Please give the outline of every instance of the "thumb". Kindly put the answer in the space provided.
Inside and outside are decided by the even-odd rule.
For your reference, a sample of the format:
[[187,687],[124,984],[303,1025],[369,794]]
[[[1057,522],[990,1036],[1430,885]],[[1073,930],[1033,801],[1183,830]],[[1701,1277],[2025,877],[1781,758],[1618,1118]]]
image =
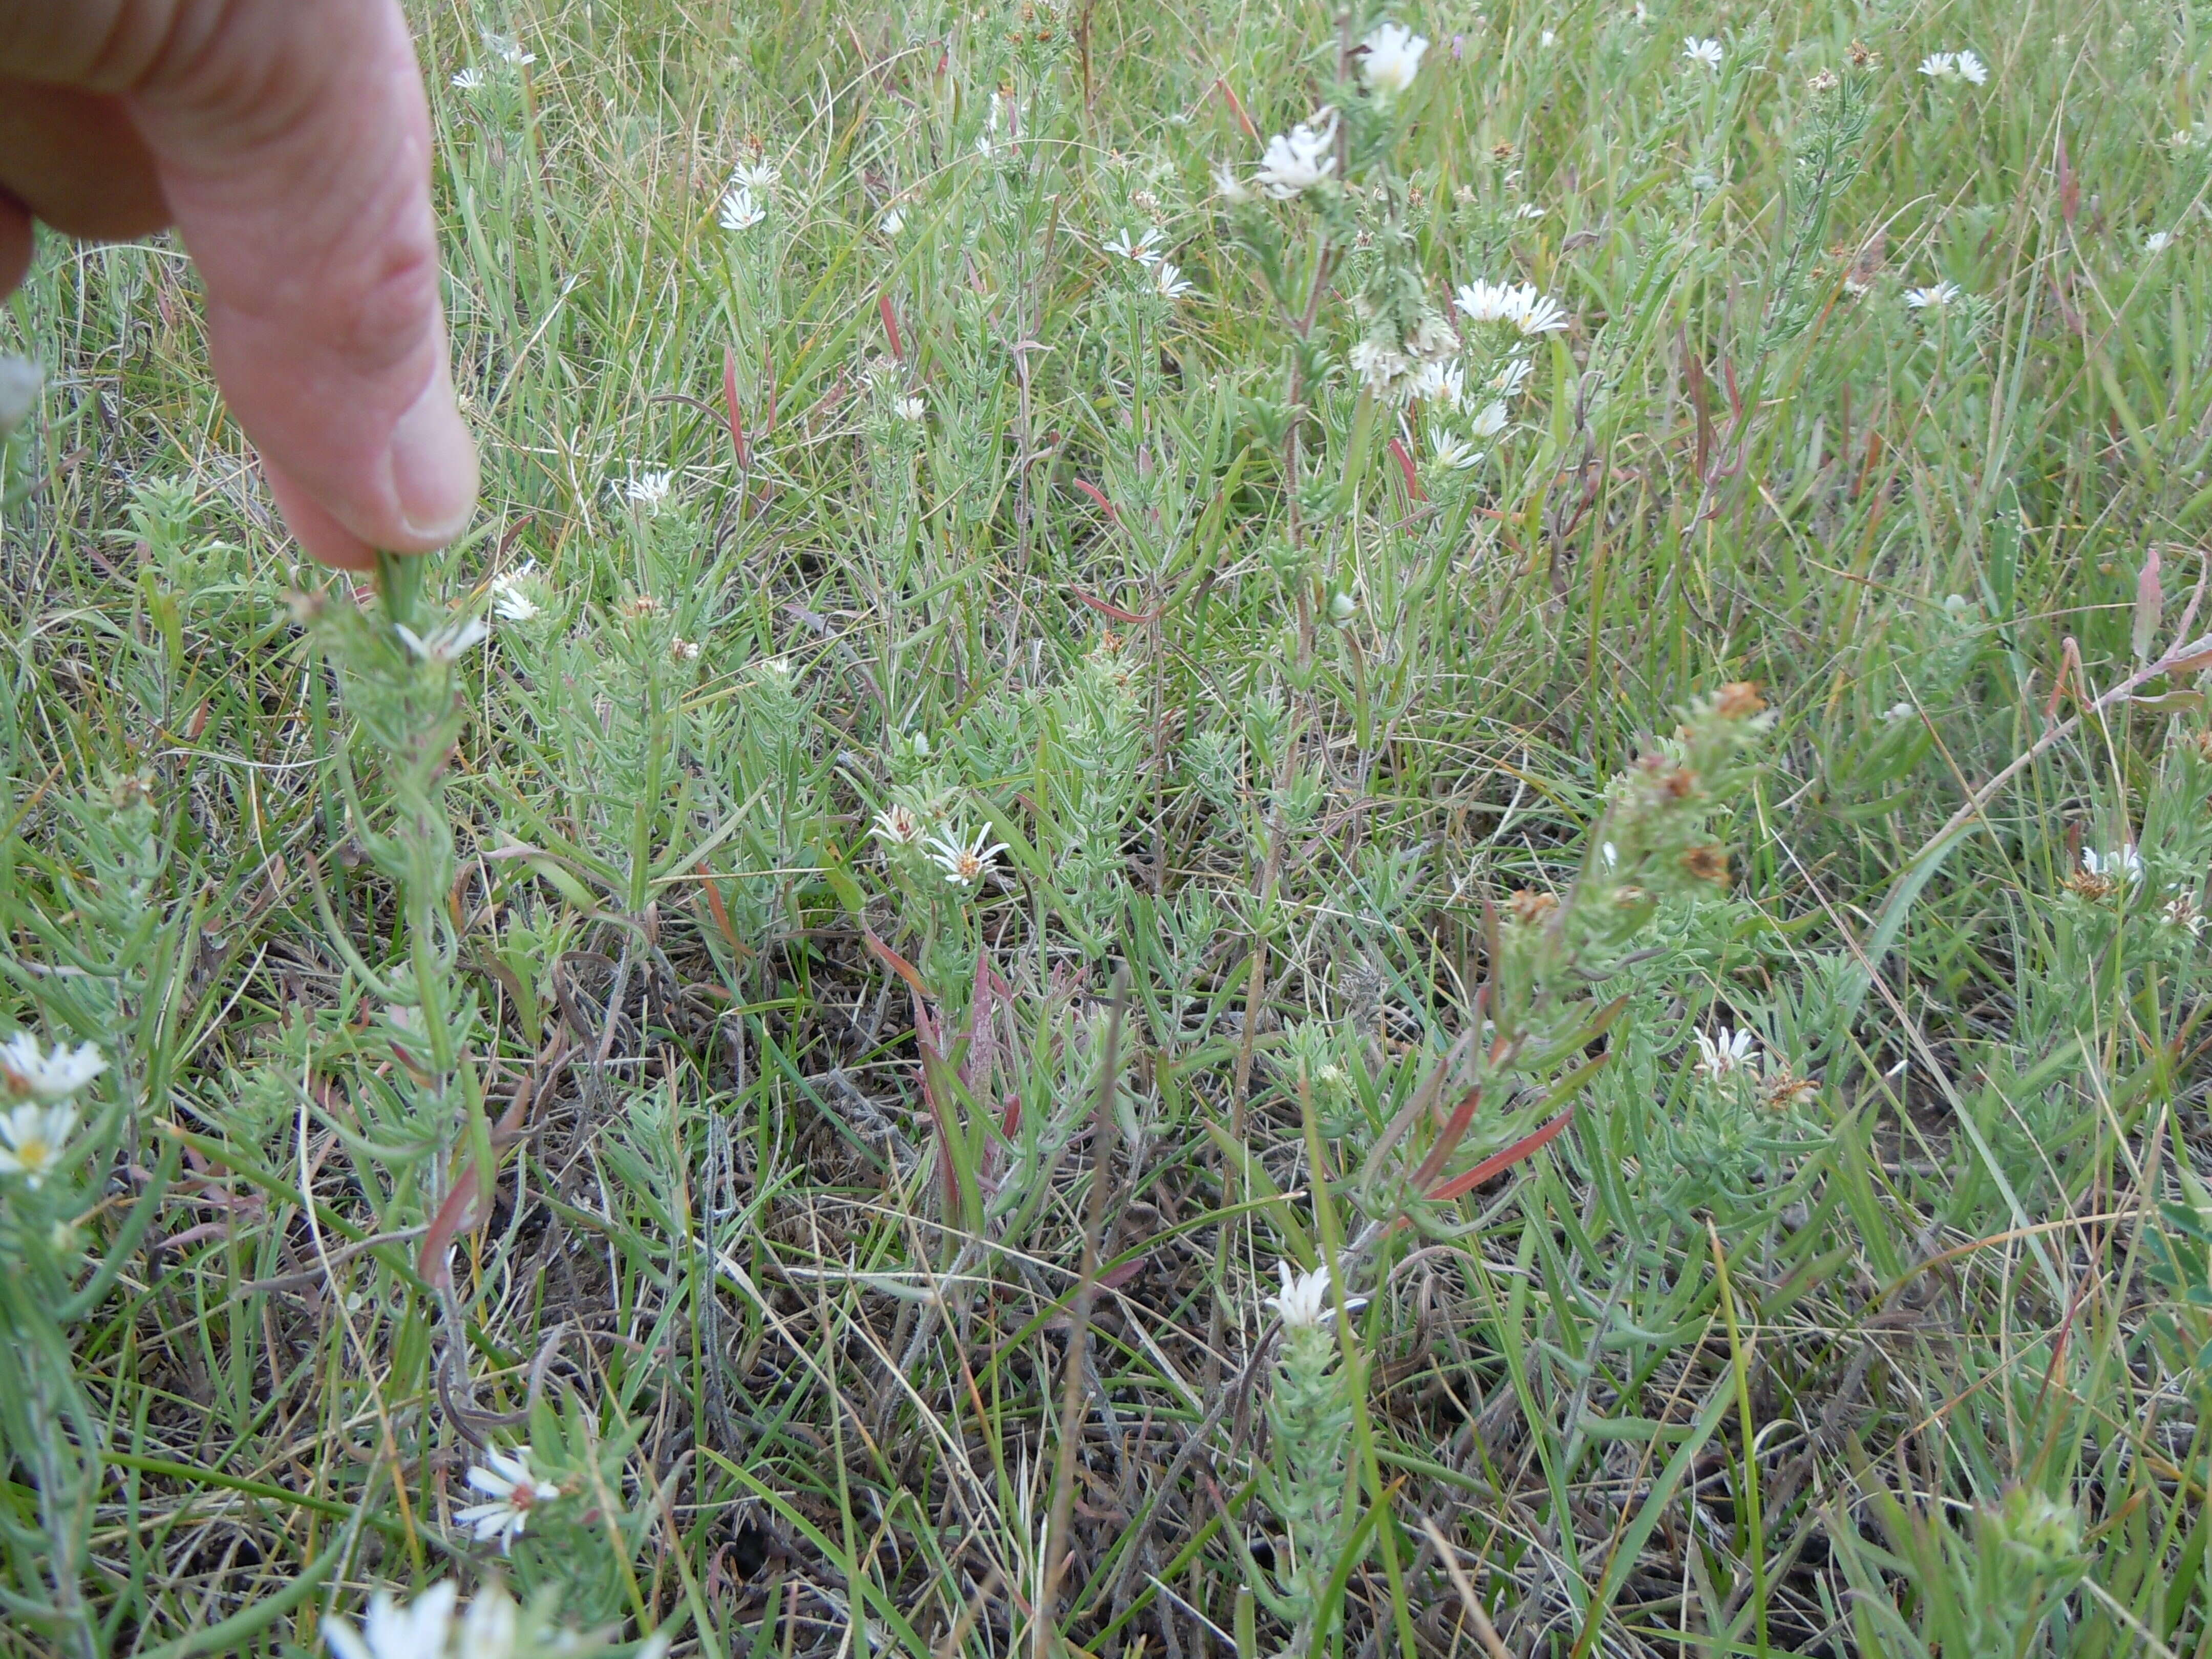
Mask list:
[[299,540],[320,560],[360,568],[377,550],[428,552],[459,535],[472,514],[478,479],[475,447],[454,404],[440,292],[440,264],[429,194],[430,126],[419,72],[398,0],[248,0],[178,6],[167,45],[125,95],[185,245],[204,276],[210,362],[235,417],[259,449],[273,492]]

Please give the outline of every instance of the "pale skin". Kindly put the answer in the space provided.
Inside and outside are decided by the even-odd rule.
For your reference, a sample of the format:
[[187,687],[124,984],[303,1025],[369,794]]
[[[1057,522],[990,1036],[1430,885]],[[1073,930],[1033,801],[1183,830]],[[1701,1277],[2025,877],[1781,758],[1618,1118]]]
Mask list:
[[13,292],[26,274],[37,224],[76,238],[130,239],[172,225],[198,266],[204,292],[210,363],[234,418],[258,450],[270,492],[301,546],[339,568],[370,568],[376,551],[427,553],[459,536],[475,509],[477,451],[454,404],[440,294],[440,262],[429,196],[430,129],[422,78],[398,0],[0,0],[0,298]]

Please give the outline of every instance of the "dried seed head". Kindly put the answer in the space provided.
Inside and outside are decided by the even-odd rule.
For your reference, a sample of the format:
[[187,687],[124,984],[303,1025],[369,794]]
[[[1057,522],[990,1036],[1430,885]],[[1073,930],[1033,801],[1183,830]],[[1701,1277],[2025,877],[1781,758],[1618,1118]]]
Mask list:
[[1509,908],[1515,921],[1531,926],[1536,925],[1558,908],[1559,900],[1551,894],[1528,888],[1515,890],[1509,899]]
[[1748,680],[1727,684],[1718,694],[1714,706],[1717,713],[1725,718],[1735,720],[1753,718],[1765,711],[1766,705],[1755,684]]
[[1724,886],[1730,879],[1729,849],[1718,844],[1692,847],[1682,856],[1683,866],[1693,878]]

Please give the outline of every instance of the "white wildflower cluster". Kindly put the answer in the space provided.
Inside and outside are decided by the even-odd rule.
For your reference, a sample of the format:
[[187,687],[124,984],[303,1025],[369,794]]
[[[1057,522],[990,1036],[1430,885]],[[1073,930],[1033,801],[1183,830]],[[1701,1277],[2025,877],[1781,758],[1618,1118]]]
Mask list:
[[[606,1650],[604,1644],[576,1632],[553,1631],[538,1613],[519,1607],[503,1586],[494,1581],[463,1608],[453,1581],[447,1579],[404,1605],[387,1589],[374,1594],[360,1627],[338,1616],[324,1618],[319,1630],[335,1659],[581,1659]],[[657,1634],[635,1650],[641,1659],[657,1659],[667,1651],[667,1638]]]
[[[1279,200],[1290,200],[1320,185],[1334,173],[1337,160],[1334,149],[1339,121],[1334,109],[1324,108],[1308,122],[1293,125],[1288,132],[1275,135],[1268,142],[1253,179],[1268,197]],[[1327,125],[1319,125],[1325,115]]]
[[[1273,1458],[1270,1497],[1282,1524],[1285,1547],[1278,1551],[1275,1570],[1280,1593],[1277,1609],[1296,1623],[1300,1638],[1291,1651],[1321,1651],[1328,1632],[1320,1624],[1323,1591],[1347,1546],[1352,1522],[1343,1509],[1346,1449],[1352,1417],[1352,1382],[1346,1368],[1338,1363],[1336,1304],[1327,1266],[1300,1273],[1287,1261],[1278,1264],[1282,1290],[1264,1303],[1282,1322],[1282,1340],[1268,1403]],[[1348,1298],[1346,1312],[1364,1304],[1362,1298]]]
[[1364,39],[1360,73],[1371,93],[1379,100],[1392,100],[1407,91],[1415,78],[1422,57],[1429,44],[1425,38],[1394,21],[1386,21]]
[[739,164],[733,168],[720,200],[720,223],[724,230],[735,235],[750,229],[765,221],[774,187],[781,176],[777,168],[764,161]]
[[1987,67],[1974,52],[1962,49],[1959,51],[1937,52],[1924,58],[1918,66],[1918,72],[1934,83],[1984,85],[1989,77]]
[[1467,360],[1424,365],[1411,380],[1409,397],[1427,408],[1428,460],[1432,472],[1447,476],[1472,470],[1484,457],[1483,443],[1503,432],[1510,422],[1511,404],[1534,372],[1529,352],[1540,337],[1565,329],[1570,319],[1563,307],[1530,284],[1477,280],[1457,288],[1455,304],[1470,348],[1480,362],[1472,372]]
[[63,1043],[47,1049],[33,1034],[20,1031],[0,1046],[0,1101],[11,1103],[0,1111],[0,1176],[21,1179],[27,1188],[36,1188],[62,1165],[69,1139],[79,1119],[75,1097],[107,1068],[107,1060],[97,1047],[88,1043],[73,1049]]
[[492,616],[500,622],[526,624],[544,616],[552,602],[549,588],[533,558],[494,578],[489,586]]
[[663,510],[672,497],[677,476],[672,470],[638,470],[634,465],[625,479],[612,482],[609,487],[618,501],[644,516],[653,516]]
[[[939,881],[964,896],[975,892],[998,873],[997,855],[1008,850],[1006,842],[990,841],[988,828],[979,830],[971,836],[934,809],[926,813],[902,801],[895,801],[876,815],[870,834],[882,843],[886,865],[906,866],[911,875]],[[944,823],[946,827],[933,833],[932,823]]]

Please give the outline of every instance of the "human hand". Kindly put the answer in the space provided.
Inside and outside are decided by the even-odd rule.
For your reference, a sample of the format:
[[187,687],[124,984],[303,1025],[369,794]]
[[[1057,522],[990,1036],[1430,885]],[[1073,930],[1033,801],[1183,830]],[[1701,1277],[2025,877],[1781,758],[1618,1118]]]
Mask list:
[[420,73],[397,0],[0,0],[0,298],[13,291],[27,269],[34,219],[76,237],[134,238],[172,223],[202,272],[211,368],[239,424],[258,447],[270,490],[300,544],[316,558],[343,568],[370,568],[375,551],[428,552],[459,534],[472,514],[477,484],[477,452],[454,404],[439,289],[440,263],[428,192],[430,131]]

